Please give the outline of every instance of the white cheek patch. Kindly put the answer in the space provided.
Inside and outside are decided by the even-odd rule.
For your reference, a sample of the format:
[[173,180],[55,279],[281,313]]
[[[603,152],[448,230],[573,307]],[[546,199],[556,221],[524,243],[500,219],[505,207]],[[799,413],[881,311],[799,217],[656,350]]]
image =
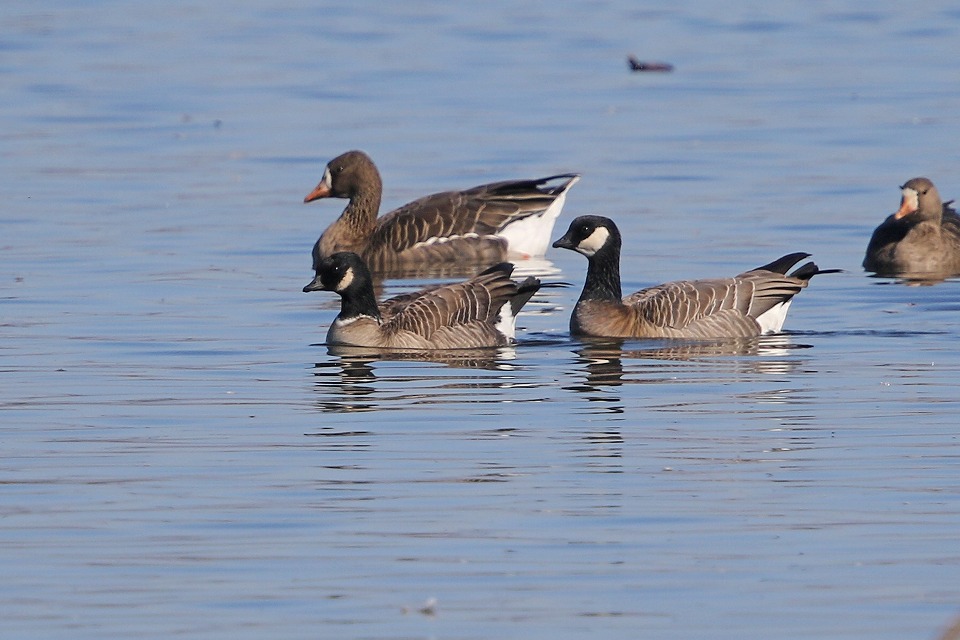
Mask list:
[[335,290],[337,292],[341,292],[348,288],[352,283],[354,279],[354,273],[352,268],[348,268],[337,284]]
[[576,246],[576,250],[587,257],[593,256],[598,251],[606,244],[610,234],[609,230],[601,226],[595,229],[588,237],[583,240]]
[[322,184],[328,189],[332,189],[332,176],[329,167],[326,167],[322,179]]

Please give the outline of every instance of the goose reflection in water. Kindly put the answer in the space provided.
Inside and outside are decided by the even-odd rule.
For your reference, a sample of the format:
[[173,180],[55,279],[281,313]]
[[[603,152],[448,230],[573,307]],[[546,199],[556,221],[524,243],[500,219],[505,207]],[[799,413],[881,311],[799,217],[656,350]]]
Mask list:
[[[441,394],[456,388],[458,398],[463,398],[464,391],[502,389],[511,383],[498,377],[482,376],[470,377],[459,374],[451,379],[436,375],[432,369],[405,370],[401,375],[388,369],[378,375],[378,365],[401,362],[432,363],[452,368],[510,372],[516,367],[510,362],[516,358],[516,346],[477,349],[392,351],[366,347],[332,345],[326,348],[331,360],[315,363],[313,371],[316,389],[323,396],[316,404],[321,411],[344,412],[376,411],[397,408],[396,400],[404,400],[425,404],[442,402]],[[382,384],[402,380],[404,384],[401,391],[385,390]]]
[[322,411],[343,412],[354,412],[373,411],[378,408],[375,398],[376,390],[373,384],[376,378],[372,364],[376,358],[363,358],[359,357],[315,363],[313,371],[316,389],[324,394],[316,402],[316,407]]
[[[627,384],[642,384],[675,382],[668,374],[678,371],[689,373],[693,364],[699,367],[710,365],[710,372],[729,376],[733,382],[744,375],[776,375],[793,373],[801,363],[790,356],[795,350],[809,348],[809,345],[795,343],[789,334],[776,335],[723,341],[659,342],[650,347],[632,348],[639,341],[616,339],[584,339],[579,348],[573,352],[577,354],[576,365],[582,366],[585,377],[582,384],[566,387],[574,391],[591,392]],[[634,367],[632,374],[646,372],[651,375],[640,377],[633,375],[625,377],[623,359],[645,361],[664,361],[665,365],[648,363],[644,366]],[[598,401],[612,401],[608,396],[597,396]]]
[[941,284],[947,282],[955,282],[960,281],[960,278],[953,276],[948,276],[924,273],[915,273],[905,272],[893,277],[887,275],[875,274],[871,274],[867,277],[879,281],[874,284],[885,285],[892,284],[913,287],[926,287]]

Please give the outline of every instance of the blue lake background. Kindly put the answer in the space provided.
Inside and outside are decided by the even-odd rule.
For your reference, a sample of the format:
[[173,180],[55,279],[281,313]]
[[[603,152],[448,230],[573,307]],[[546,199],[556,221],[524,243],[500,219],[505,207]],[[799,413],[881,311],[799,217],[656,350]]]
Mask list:
[[[935,639],[960,610],[960,281],[920,287],[867,276],[859,267],[870,232],[899,202],[899,185],[915,175],[931,177],[946,200],[960,195],[960,7],[950,2],[586,2],[213,2],[6,2],[0,9],[0,161],[4,198],[0,219],[0,633],[5,638],[626,638]],[[573,284],[541,291],[520,318],[519,345],[484,358],[389,360],[331,351],[321,343],[339,305],[332,295],[300,293],[310,278],[310,247],[344,202],[301,203],[331,157],[356,147],[373,156],[385,180],[384,211],[424,194],[504,179],[581,172],[553,235],[558,238],[574,216],[593,212],[615,218],[624,233],[624,291],[678,278],[732,275],[792,251],[806,251],[841,274],[820,276],[795,300],[784,334],[734,348],[646,341],[607,345],[570,340],[566,325],[586,269],[583,256],[551,249],[544,278]],[[673,74],[635,74],[626,68],[626,54],[675,64]],[[389,296],[424,283],[395,280],[384,285]]]

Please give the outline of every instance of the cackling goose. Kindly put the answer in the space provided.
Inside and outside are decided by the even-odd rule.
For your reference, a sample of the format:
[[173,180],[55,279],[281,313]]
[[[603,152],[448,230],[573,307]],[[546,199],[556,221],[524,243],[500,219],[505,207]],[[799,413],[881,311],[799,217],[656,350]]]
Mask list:
[[341,297],[341,310],[328,331],[326,344],[347,345],[393,349],[458,349],[505,346],[514,341],[516,314],[540,287],[540,281],[530,276],[518,284],[509,278],[514,266],[509,263],[500,263],[463,282],[430,287],[417,292],[396,297],[378,304],[375,298],[370,271],[358,255],[351,252],[339,252],[320,260],[314,281],[303,288],[304,292],[321,290],[337,292]]
[[619,264],[622,235],[611,219],[598,216],[580,216],[573,221],[565,235],[552,245],[576,251],[588,257],[588,268],[584,288],[571,316],[570,330],[573,335],[628,338],[683,338],[702,339],[750,337],[780,332],[792,299],[816,273],[828,273],[809,261],[788,276],[785,271],[810,254],[794,253],[732,278],[669,282],[622,297]]

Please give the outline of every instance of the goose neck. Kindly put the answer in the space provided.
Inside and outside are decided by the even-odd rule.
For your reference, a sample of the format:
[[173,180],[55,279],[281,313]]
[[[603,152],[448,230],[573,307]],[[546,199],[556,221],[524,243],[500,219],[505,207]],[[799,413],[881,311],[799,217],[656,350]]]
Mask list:
[[615,247],[606,247],[589,258],[586,280],[580,299],[605,300],[621,301],[622,297],[619,264],[619,249]]

